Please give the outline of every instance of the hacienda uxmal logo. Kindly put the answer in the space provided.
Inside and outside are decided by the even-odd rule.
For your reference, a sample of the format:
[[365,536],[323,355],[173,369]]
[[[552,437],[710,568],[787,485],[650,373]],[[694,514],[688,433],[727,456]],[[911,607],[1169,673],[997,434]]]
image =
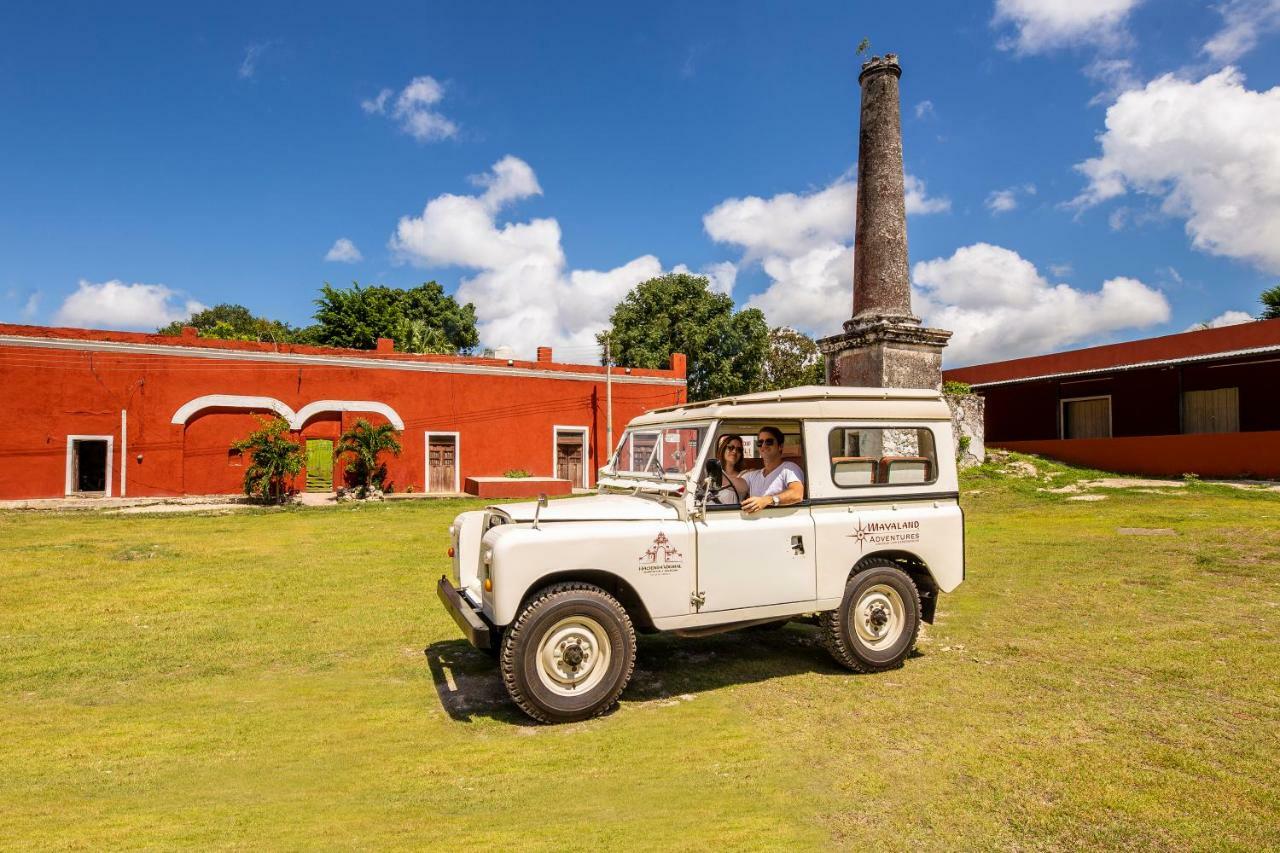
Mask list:
[[641,573],[658,575],[672,573],[681,569],[683,557],[680,551],[671,544],[665,533],[660,532],[651,545],[639,558],[638,569]]
[[883,522],[875,521],[864,524],[859,518],[857,526],[849,536],[858,542],[861,550],[865,550],[866,544],[881,545],[914,542],[920,541],[920,521],[903,521]]

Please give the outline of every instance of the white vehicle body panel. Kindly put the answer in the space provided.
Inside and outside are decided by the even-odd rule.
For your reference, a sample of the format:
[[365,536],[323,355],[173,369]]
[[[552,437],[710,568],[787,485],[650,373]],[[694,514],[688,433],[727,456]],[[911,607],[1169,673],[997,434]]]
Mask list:
[[[515,619],[526,592],[554,582],[554,575],[579,570],[603,572],[622,578],[639,595],[652,618],[686,615],[691,610],[690,598],[694,577],[695,546],[691,522],[674,519],[575,523],[541,523],[538,530],[527,524],[505,524],[492,528],[484,537],[483,548],[492,550],[493,591],[484,593],[483,612],[495,625],[506,625]],[[571,504],[580,499],[568,499],[559,503]]]
[[[951,592],[964,578],[963,532],[949,410],[938,391],[926,389],[864,389],[808,387],[686,405],[652,412],[633,420],[629,427],[709,426],[708,438],[737,422],[799,422],[806,479],[805,503],[747,514],[736,508],[701,507],[695,499],[699,476],[625,474],[602,468],[598,496],[553,501],[538,511],[536,502],[509,503],[459,515],[451,529],[456,583],[493,627],[505,627],[517,617],[527,596],[546,585],[574,576],[617,581],[633,592],[655,628],[663,630],[725,624],[831,610],[839,605],[848,577],[860,560],[880,554],[929,575],[939,591]],[[832,430],[929,430],[938,467],[928,482],[836,482]],[[714,442],[706,440],[692,470],[701,473]]]
[[702,611],[726,611],[767,604],[810,602],[815,598],[816,578],[814,523],[808,507],[800,505],[763,510],[749,515],[736,508],[709,509],[696,525],[697,544],[698,592],[705,597]]

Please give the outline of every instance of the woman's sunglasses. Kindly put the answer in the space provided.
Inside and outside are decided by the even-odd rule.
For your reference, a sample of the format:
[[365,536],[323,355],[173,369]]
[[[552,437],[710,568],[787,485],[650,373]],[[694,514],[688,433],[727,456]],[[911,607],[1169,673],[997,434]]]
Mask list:
[[742,453],[743,449],[742,445],[731,444],[726,446],[725,451],[732,451]]

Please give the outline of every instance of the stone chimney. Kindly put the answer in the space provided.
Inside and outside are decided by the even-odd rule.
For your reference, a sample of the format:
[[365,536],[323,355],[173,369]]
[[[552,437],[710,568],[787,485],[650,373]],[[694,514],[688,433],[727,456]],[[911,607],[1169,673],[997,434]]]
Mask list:
[[860,75],[861,101],[852,317],[844,323],[844,333],[818,341],[825,359],[828,385],[882,387],[941,387],[941,352],[951,332],[921,327],[919,318],[912,314],[908,257],[899,91],[900,65],[894,53],[864,61]]
[[539,363],[549,363],[553,361],[553,350],[551,347],[543,346],[536,347],[536,361]]

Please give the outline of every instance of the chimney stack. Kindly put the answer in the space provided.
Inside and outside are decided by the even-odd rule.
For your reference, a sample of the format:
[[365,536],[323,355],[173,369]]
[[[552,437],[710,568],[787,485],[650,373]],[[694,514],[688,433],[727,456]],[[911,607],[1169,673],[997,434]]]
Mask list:
[[829,385],[868,387],[941,388],[941,352],[952,333],[944,330],[924,328],[912,313],[908,257],[899,86],[901,66],[895,53],[864,61],[859,78],[861,96],[852,316],[844,322],[844,332],[817,342],[826,359],[826,380]]
[[551,347],[541,346],[536,348],[536,361],[539,363],[550,363],[553,359],[553,350]]
[[919,323],[911,314],[900,112],[899,79],[902,71],[894,53],[865,62],[860,73],[861,101],[857,178],[857,204],[855,234],[853,317],[882,317]]

